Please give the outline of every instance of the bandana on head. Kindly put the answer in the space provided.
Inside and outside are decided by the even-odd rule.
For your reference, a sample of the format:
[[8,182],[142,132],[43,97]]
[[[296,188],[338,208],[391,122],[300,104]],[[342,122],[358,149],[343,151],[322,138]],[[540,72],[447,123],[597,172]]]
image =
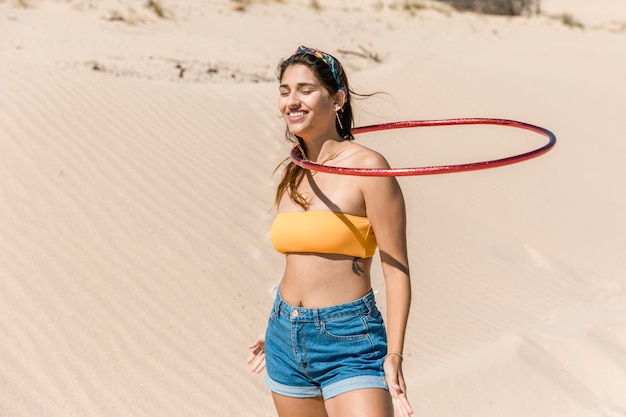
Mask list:
[[344,91],[344,93],[348,94],[346,87],[343,81],[343,70],[338,62],[330,55],[321,51],[301,45],[297,49],[294,55],[301,54],[307,54],[312,55],[318,58],[323,60],[330,68],[334,79],[338,87],[338,89]]

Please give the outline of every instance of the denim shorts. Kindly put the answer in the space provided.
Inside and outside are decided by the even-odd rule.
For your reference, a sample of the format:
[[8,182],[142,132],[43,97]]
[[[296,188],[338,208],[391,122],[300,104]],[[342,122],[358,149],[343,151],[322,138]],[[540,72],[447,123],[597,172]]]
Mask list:
[[303,398],[322,396],[325,400],[349,391],[366,388],[388,389],[384,374],[383,365],[387,349],[386,331],[381,314],[376,306],[374,295],[371,291],[363,298],[344,304],[329,307],[309,309],[291,306],[285,302],[277,291],[275,300],[267,328],[265,345],[266,361],[266,383],[270,390],[284,396]]

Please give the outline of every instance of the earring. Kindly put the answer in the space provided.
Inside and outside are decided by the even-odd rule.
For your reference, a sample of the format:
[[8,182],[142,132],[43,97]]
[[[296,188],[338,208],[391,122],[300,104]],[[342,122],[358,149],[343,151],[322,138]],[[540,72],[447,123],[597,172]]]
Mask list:
[[339,112],[336,112],[336,118],[338,123],[341,130],[343,130],[343,126],[340,119],[339,114]]

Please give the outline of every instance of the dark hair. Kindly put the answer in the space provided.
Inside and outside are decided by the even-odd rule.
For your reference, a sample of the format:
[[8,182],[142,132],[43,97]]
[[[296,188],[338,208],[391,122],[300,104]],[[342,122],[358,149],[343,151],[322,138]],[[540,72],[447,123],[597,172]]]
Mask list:
[[[338,133],[347,140],[355,139],[352,133],[353,117],[351,98],[354,92],[350,90],[347,77],[338,60],[333,57],[338,68],[337,70],[342,82],[343,86],[338,85],[330,66],[322,59],[314,55],[300,52],[280,61],[276,72],[278,80],[282,80],[284,73],[289,66],[297,64],[305,65],[312,70],[323,86],[333,95],[337,93],[342,86],[346,91],[346,99],[342,109],[338,111],[340,121],[335,122]],[[296,191],[304,176],[305,170],[291,161],[284,167],[281,181],[276,190],[275,205],[278,205],[283,194],[286,190],[293,202],[308,210],[309,202]],[[286,139],[295,143],[306,152],[305,145],[301,138],[291,133],[287,127],[286,132]],[[281,167],[290,158],[286,158],[276,169]]]

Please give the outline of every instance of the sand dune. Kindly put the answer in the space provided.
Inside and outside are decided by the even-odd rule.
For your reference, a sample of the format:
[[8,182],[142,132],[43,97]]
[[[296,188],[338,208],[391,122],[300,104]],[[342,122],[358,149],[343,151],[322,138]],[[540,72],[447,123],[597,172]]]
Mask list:
[[[246,345],[263,327],[283,262],[268,242],[276,166],[289,152],[277,112],[274,67],[301,42],[337,53],[351,71],[353,87],[362,92],[387,92],[358,103],[358,125],[400,120],[460,117],[494,117],[520,120],[550,128],[559,139],[553,152],[521,164],[478,172],[401,179],[409,212],[409,239],[415,294],[408,332],[405,372],[416,416],[621,416],[626,410],[626,323],[625,198],[622,192],[626,101],[626,35],[616,22],[626,21],[624,2],[603,0],[612,11],[602,16],[595,2],[544,1],[547,13],[571,13],[586,25],[584,30],[568,27],[554,17],[504,18],[453,12],[432,2],[410,14],[393,2],[346,2],[342,8],[327,1],[315,12],[306,1],[254,3],[244,12],[233,11],[233,1],[163,2],[167,18],[161,19],[141,2],[29,1],[26,8],[16,1],[0,1],[0,405],[0,416],[270,416],[275,414],[262,378],[248,373]],[[476,126],[399,131],[362,135],[358,140],[383,152],[395,166],[455,163],[506,156],[541,145],[541,136],[505,128]],[[375,291],[385,291],[378,271],[374,278]],[[380,62],[360,56],[357,52],[378,55]]]

